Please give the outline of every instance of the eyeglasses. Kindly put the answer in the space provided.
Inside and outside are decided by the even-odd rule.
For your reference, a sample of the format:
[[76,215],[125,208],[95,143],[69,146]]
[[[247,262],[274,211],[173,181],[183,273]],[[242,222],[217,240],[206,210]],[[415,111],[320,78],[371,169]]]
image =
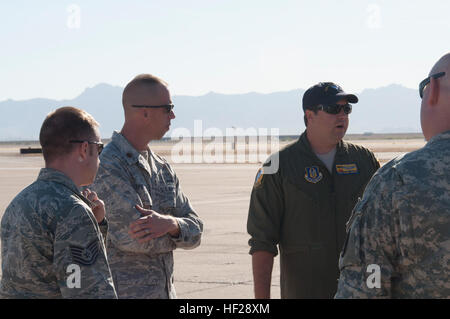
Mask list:
[[132,107],[141,108],[165,108],[167,113],[169,113],[173,110],[174,106],[174,104],[169,104],[165,105],[152,106],[144,105],[132,105]]
[[436,79],[442,77],[447,73],[444,72],[441,72],[434,74],[428,77],[422,81],[420,82],[419,87],[419,92],[420,98],[423,98],[423,92],[426,86],[430,83],[430,79],[432,78]]
[[87,142],[89,144],[96,144],[98,149],[98,155],[100,155],[104,147],[104,144],[101,142],[90,141],[76,140],[70,140],[69,143],[82,143]]
[[337,104],[335,105],[324,105],[320,104],[315,107],[317,110],[321,110],[326,112],[330,114],[336,114],[340,113],[341,109],[343,109],[345,114],[350,114],[352,111],[352,105],[348,103],[344,105]]

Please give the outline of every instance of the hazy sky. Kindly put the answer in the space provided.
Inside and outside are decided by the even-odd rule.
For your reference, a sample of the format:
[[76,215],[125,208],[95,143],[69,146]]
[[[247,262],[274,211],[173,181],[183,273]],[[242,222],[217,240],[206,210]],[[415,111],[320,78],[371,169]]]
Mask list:
[[306,88],[320,81],[334,81],[342,85],[346,91],[359,92],[365,88],[374,88],[394,83],[413,88],[426,76],[435,61],[450,50],[450,0],[417,1],[413,0],[341,0],[292,1],[238,0],[92,1],[31,1],[1,1],[0,6],[0,101],[10,98],[17,100],[39,97],[58,99],[72,99],[86,89],[100,83],[123,86],[138,73],[154,73],[169,82],[173,95],[202,95],[212,91],[222,93],[270,92]]

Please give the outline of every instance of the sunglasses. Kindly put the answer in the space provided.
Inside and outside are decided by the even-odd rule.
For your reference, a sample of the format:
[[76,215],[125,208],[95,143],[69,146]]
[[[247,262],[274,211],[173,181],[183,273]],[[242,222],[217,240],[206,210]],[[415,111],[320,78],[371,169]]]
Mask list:
[[352,111],[352,105],[348,103],[344,105],[337,104],[335,105],[324,105],[320,104],[315,107],[316,110],[321,110],[326,112],[327,113],[332,114],[336,114],[340,113],[341,109],[343,109],[345,114],[350,114]]
[[444,76],[447,73],[443,72],[439,72],[439,73],[434,74],[428,77],[422,81],[420,82],[419,87],[419,92],[420,98],[423,98],[423,92],[426,86],[430,83],[430,79],[432,78],[437,79]]
[[104,144],[101,142],[90,141],[76,140],[70,140],[69,143],[82,143],[87,142],[89,144],[96,144],[98,149],[98,155],[100,155],[104,147]]
[[165,105],[152,106],[144,105],[132,105],[132,107],[139,108],[165,108],[166,112],[169,113],[173,110],[174,106],[174,104],[169,104]]
[[327,84],[324,88],[324,92],[328,95],[335,95],[340,92],[342,92],[342,87],[341,89],[338,85],[332,84]]

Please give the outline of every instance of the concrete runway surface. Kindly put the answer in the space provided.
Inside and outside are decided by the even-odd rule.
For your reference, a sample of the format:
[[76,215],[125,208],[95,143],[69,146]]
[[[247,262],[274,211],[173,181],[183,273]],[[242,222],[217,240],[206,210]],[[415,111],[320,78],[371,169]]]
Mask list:
[[[193,250],[185,250],[177,249],[174,254],[175,258],[175,282],[178,298],[195,298],[230,299],[253,298],[253,284],[248,242],[249,236],[246,231],[246,223],[250,194],[259,163],[251,164],[172,164],[179,178],[181,187],[204,222],[204,232],[201,245]],[[0,218],[12,199],[24,188],[35,180],[40,168],[44,166],[42,155],[19,155],[19,145],[0,145]],[[425,144],[423,139],[385,140],[351,141],[370,147],[382,164],[396,156],[418,148]],[[279,258],[276,256],[272,278],[272,298],[280,298],[279,271]]]
[[[248,253],[249,248],[247,242],[249,237],[246,231],[246,223],[249,199],[258,164],[174,164],[173,167],[178,175],[183,192],[188,196],[192,204],[204,222],[204,232],[201,245],[193,250],[187,250],[177,249],[174,254],[175,262],[175,282],[178,298],[211,298],[216,299],[253,298],[253,286],[251,266],[251,257]],[[40,169],[44,164],[42,157],[37,155],[15,156],[4,156],[0,156],[0,218],[10,201],[25,187],[35,180]],[[280,297],[279,284],[279,262],[277,257],[274,267],[272,295],[275,299]]]

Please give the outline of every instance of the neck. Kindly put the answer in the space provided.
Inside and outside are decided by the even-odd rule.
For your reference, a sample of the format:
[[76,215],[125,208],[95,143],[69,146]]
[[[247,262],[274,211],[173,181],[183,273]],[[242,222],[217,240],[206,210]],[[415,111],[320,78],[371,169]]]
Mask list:
[[125,123],[120,133],[124,136],[127,140],[137,151],[141,152],[147,150],[148,144],[151,141],[145,136],[140,132],[142,132],[143,131],[138,128],[126,122]]
[[328,153],[334,149],[336,147],[337,143],[331,143],[322,137],[312,133],[307,130],[307,138],[310,144],[313,151],[318,154],[324,154]]
[[68,159],[58,159],[50,163],[46,163],[45,167],[53,169],[59,171],[63,173],[72,180],[77,187],[79,187],[84,186],[83,182],[81,178],[82,175],[80,170],[76,168],[79,166],[77,165]]

